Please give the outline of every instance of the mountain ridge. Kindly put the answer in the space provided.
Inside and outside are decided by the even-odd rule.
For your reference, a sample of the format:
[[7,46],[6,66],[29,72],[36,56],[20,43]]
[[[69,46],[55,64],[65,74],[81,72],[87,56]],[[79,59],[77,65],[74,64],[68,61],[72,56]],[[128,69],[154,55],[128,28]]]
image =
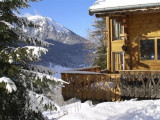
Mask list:
[[34,16],[27,17],[29,20],[40,26],[40,28],[38,29],[26,29],[24,30],[40,38],[45,39],[53,39],[53,40],[67,44],[73,44],[82,43],[86,43],[90,42],[90,41],[78,35],[72,31],[68,29],[62,25],[56,22],[50,18],[48,17],[44,17],[38,15]]
[[95,48],[95,44],[90,42],[90,41],[76,34],[72,31],[66,28],[62,25],[56,22],[50,18],[48,17],[36,16],[35,16],[28,17],[28,21],[29,20],[40,26],[38,29],[34,28],[35,29],[26,28],[25,31],[35,36],[45,40],[46,41],[52,44],[54,44],[49,47],[49,50],[45,56],[44,54],[41,58],[42,60],[36,64],[40,64],[44,66],[48,66],[51,64],[56,65],[60,65],[65,67],[76,68],[83,67],[87,67],[92,63],[87,62],[86,59],[87,55],[92,52]]

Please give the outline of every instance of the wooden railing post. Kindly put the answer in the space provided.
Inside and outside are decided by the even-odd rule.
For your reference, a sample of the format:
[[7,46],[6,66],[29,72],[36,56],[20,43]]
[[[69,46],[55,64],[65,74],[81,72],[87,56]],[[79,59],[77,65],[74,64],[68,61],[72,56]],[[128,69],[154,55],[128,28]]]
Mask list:
[[[62,96],[66,97],[66,88],[64,87],[62,87]],[[66,81],[65,78],[65,77],[64,73],[61,73],[61,79],[65,81]]]

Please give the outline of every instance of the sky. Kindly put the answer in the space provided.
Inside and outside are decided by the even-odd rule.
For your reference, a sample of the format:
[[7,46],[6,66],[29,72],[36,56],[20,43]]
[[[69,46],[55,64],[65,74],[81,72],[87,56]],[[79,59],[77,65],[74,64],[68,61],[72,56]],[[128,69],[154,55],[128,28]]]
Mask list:
[[49,17],[60,24],[71,30],[77,34],[83,37],[87,38],[88,34],[88,32],[87,32],[90,27],[91,30],[91,25],[94,18],[95,20],[95,17],[89,15],[88,8],[97,0],[41,0],[41,1],[34,3],[35,2],[30,2],[31,7],[30,8],[21,10],[21,15],[27,16],[34,15],[40,15],[45,17]]

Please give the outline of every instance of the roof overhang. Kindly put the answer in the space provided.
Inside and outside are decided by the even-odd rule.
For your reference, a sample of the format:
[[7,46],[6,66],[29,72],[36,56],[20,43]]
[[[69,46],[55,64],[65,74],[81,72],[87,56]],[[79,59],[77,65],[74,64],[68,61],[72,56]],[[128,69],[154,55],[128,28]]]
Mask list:
[[123,6],[111,7],[105,8],[89,9],[89,13],[90,15],[94,15],[99,16],[104,15],[108,16],[106,15],[114,15],[116,12],[116,14],[120,14],[128,12],[129,13],[130,11],[130,13],[132,12],[139,11],[143,12],[141,11],[153,10],[151,11],[155,10],[159,10],[160,8],[160,1],[159,3],[155,3],[143,4],[131,5]]

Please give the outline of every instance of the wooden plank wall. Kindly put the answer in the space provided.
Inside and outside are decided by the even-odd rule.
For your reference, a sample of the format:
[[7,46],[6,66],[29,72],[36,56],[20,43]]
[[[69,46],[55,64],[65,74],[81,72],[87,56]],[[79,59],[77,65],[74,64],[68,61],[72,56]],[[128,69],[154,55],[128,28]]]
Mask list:
[[62,88],[62,94],[65,99],[69,99],[74,97],[83,100],[88,100],[105,101],[117,101],[121,100],[121,96],[120,81],[120,75],[118,74],[97,74],[93,75],[87,74],[76,74],[66,73],[62,73],[62,79],[70,84],[65,84],[65,87]]
[[[110,17],[110,19],[105,19],[107,20],[107,24],[109,29],[107,29],[109,32],[110,38],[108,42],[109,44],[109,46],[107,46],[107,56],[108,54],[107,63],[107,69],[111,71],[111,72],[115,72],[113,70],[114,63],[113,56],[113,52],[123,52],[122,47],[124,45],[128,46],[127,47],[127,51],[125,53],[125,69],[128,70],[160,70],[160,60],[158,60],[157,43],[157,39],[160,39],[160,14],[158,13],[148,13],[144,14],[136,14],[122,15],[121,17],[123,20],[124,28],[124,32],[125,40],[113,40],[113,32],[112,19],[117,19],[121,18],[119,16],[115,17]],[[141,60],[140,41],[143,40],[147,40],[149,39],[153,39],[155,43],[155,59],[153,60]]]
[[[156,39],[160,39],[160,23],[159,25],[160,18],[160,14],[158,13],[151,13],[153,14],[130,15],[129,16],[129,23],[128,27],[129,31],[129,41],[131,45],[130,47],[131,51],[131,53],[130,55],[132,56],[130,60],[132,60],[132,63],[130,63],[126,61],[126,64],[132,64],[133,70],[160,70],[160,60],[157,59],[157,52],[156,46],[157,48]],[[141,60],[140,45],[140,41],[142,40],[146,40],[149,39],[154,39],[155,41],[155,60]]]

